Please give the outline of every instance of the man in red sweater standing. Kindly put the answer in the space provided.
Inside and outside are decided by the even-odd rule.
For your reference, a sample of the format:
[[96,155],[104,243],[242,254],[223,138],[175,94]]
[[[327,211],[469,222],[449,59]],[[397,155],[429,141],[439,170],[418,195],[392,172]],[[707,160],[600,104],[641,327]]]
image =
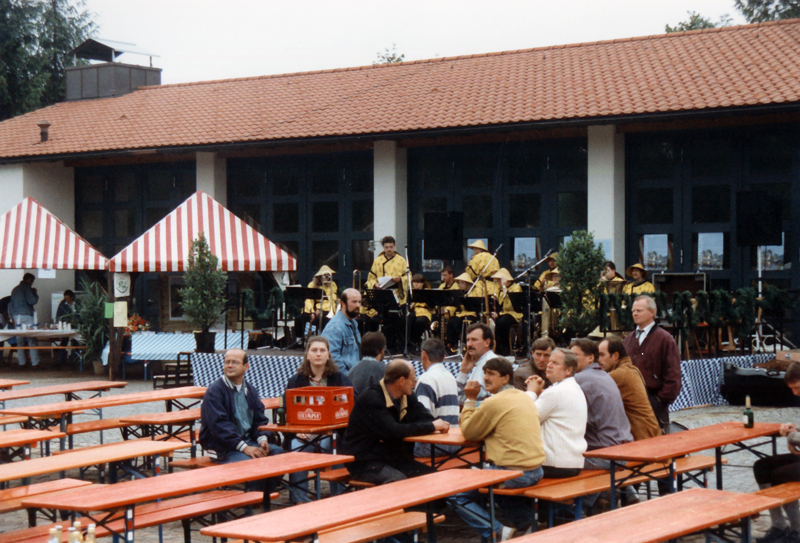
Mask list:
[[637,297],[632,305],[632,316],[637,328],[626,337],[624,345],[635,366],[640,370],[645,382],[648,397],[659,424],[664,432],[668,434],[669,418],[669,405],[675,401],[681,389],[681,369],[679,349],[673,337],[654,322],[656,311],[656,301],[649,296],[643,295]]

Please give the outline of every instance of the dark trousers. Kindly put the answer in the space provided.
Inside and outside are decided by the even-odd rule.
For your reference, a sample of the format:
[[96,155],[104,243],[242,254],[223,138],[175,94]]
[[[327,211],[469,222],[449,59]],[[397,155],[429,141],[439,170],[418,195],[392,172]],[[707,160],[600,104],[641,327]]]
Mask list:
[[380,485],[389,483],[435,472],[435,469],[425,464],[412,460],[399,460],[391,462],[375,461],[369,463],[363,468],[355,472],[351,471],[353,478],[359,481]]
[[431,320],[425,316],[420,316],[418,317],[412,313],[408,315],[409,323],[409,341],[418,347],[420,347],[423,334],[430,329]]
[[756,461],[753,466],[754,476],[758,484],[769,484],[774,486],[788,482],[795,482],[800,481],[800,456],[792,454],[782,454],[774,456],[763,458]]
[[496,329],[495,331],[496,345],[495,354],[502,356],[508,356],[511,354],[510,335],[510,329],[518,323],[512,315],[500,315],[495,322]]
[[660,401],[657,396],[657,392],[652,389],[648,389],[648,397],[659,425],[661,427],[664,434],[668,433],[670,421],[669,418],[669,405]]

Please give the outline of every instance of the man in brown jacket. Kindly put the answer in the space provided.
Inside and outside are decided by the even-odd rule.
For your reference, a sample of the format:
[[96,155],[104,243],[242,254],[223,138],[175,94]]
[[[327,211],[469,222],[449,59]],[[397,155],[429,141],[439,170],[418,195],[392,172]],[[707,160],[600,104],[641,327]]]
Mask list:
[[631,431],[634,441],[657,436],[663,434],[661,430],[649,400],[641,372],[633,365],[621,339],[615,336],[609,336],[598,344],[599,355],[598,360],[601,367],[612,377],[620,391],[626,415],[630,423]]

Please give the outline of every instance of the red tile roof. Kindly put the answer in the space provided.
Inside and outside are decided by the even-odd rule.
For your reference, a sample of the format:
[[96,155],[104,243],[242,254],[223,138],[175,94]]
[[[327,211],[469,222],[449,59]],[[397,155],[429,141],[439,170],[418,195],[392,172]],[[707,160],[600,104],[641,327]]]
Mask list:
[[[582,44],[305,73],[147,87],[116,98],[61,103],[0,123],[0,158],[107,151],[380,134],[465,127],[574,120],[763,105],[779,105],[800,101],[800,19],[752,25]],[[38,121],[50,121],[50,141],[40,144]]]

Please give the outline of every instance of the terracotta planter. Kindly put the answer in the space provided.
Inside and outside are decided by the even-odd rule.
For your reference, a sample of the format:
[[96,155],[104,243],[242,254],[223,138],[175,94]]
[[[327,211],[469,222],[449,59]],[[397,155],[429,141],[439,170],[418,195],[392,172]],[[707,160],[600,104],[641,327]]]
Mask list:
[[215,353],[215,332],[195,332],[194,334],[196,342],[196,352],[201,353]]

